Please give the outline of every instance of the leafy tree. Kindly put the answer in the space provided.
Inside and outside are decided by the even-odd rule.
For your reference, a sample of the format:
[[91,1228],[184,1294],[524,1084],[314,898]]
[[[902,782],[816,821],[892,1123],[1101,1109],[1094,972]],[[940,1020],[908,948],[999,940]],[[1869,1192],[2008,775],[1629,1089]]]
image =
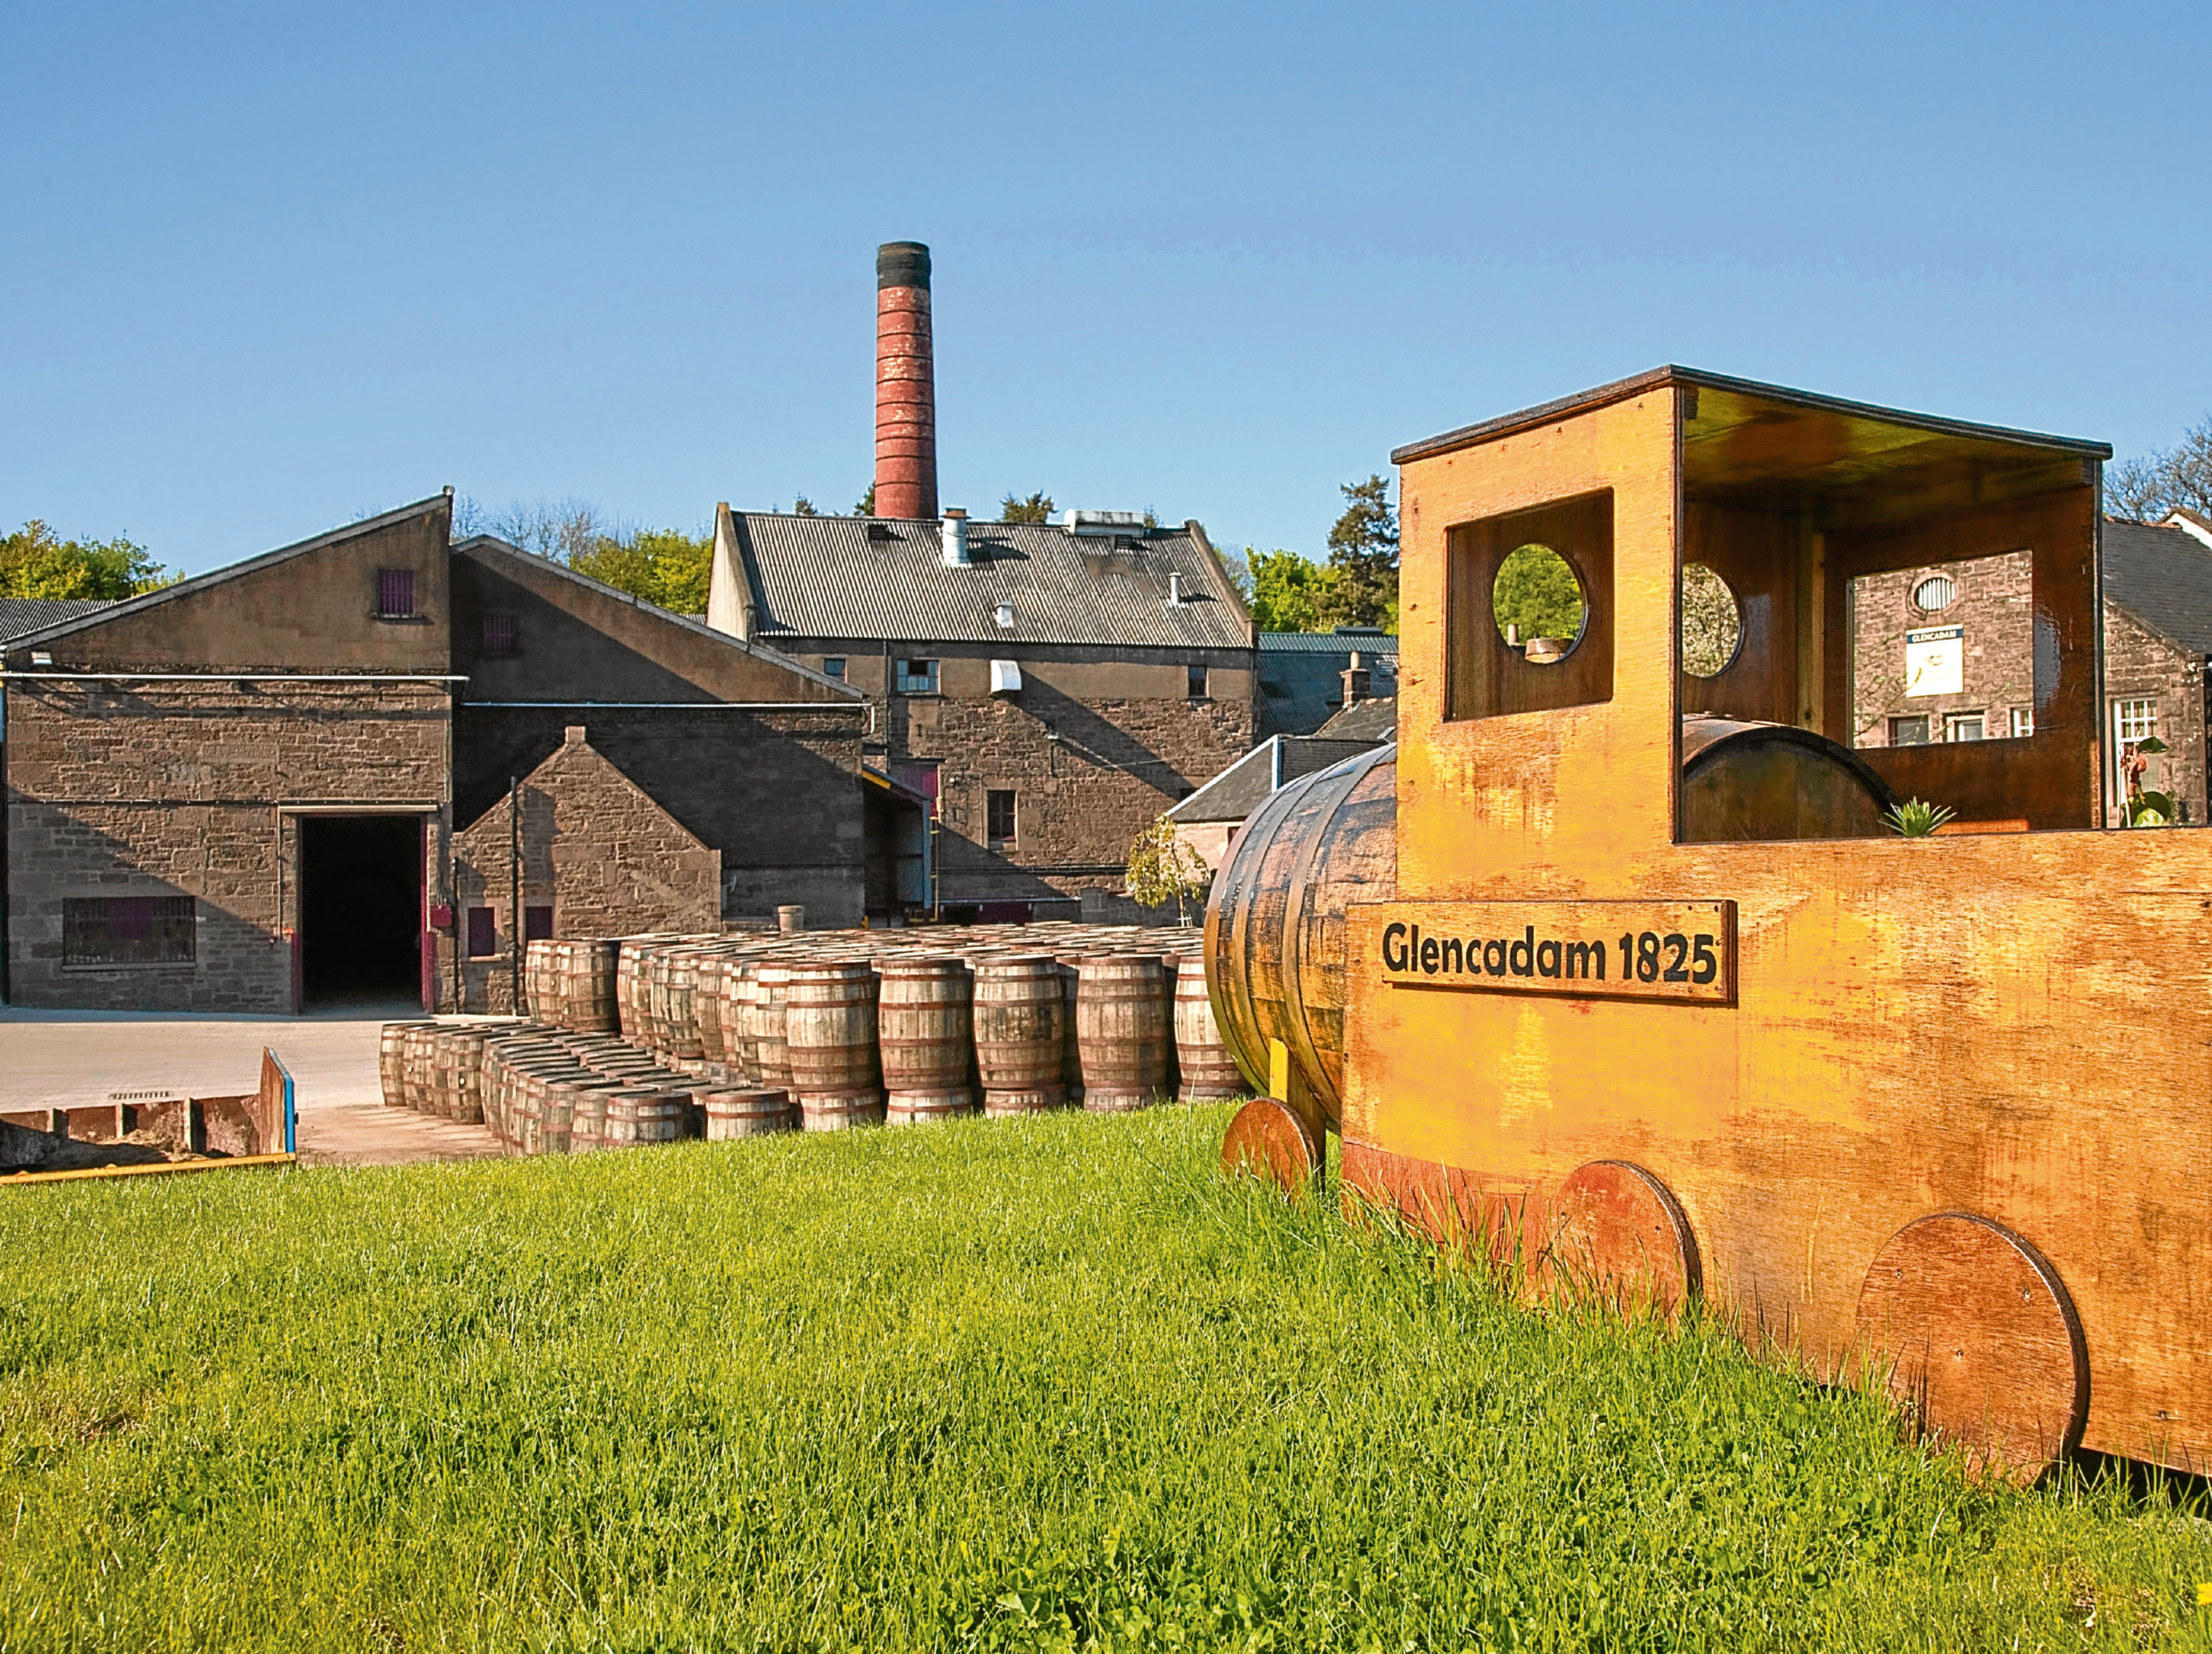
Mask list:
[[1520,645],[1539,636],[1571,642],[1580,634],[1584,609],[1581,589],[1567,561],[1548,548],[1529,544],[1516,549],[1501,564],[1492,590],[1493,616],[1501,632],[1510,624]]
[[792,514],[805,517],[815,517],[820,514],[817,509],[807,497],[802,494],[796,496],[792,509]]
[[2158,451],[2111,468],[2105,478],[2106,507],[2110,515],[2142,521],[2157,521],[2178,508],[2186,508],[2212,517],[2212,415],[2185,433],[2183,440],[2172,450]]
[[876,515],[876,485],[872,482],[864,495],[857,501],[852,514],[856,517],[872,518]]
[[1322,618],[1323,603],[1332,596],[1338,576],[1334,568],[1319,565],[1293,551],[1279,550],[1263,554],[1247,549],[1246,560],[1251,574],[1249,605],[1255,622],[1261,630],[1281,632],[1316,632],[1327,629]]
[[1177,835],[1175,824],[1165,814],[1155,818],[1131,844],[1127,869],[1126,889],[1132,899],[1147,906],[1158,906],[1171,900],[1176,903],[1178,919],[1188,922],[1188,904],[1204,896],[1213,874],[1203,859]]
[[1009,493],[1000,502],[1000,520],[1005,523],[1042,525],[1048,524],[1056,505],[1051,497],[1039,491],[1024,499]]
[[677,530],[658,530],[603,536],[588,549],[564,560],[578,572],[676,613],[697,615],[706,610],[711,572],[712,536],[689,536]]
[[120,536],[108,542],[64,540],[45,522],[33,519],[19,530],[0,537],[0,597],[120,600],[171,584],[175,578],[155,563],[145,548]]
[[1398,588],[1399,530],[1395,511],[1389,500],[1388,482],[1379,473],[1341,488],[1347,507],[1328,532],[1329,566],[1336,578],[1319,605],[1321,619],[1328,625],[1381,626],[1395,631]]

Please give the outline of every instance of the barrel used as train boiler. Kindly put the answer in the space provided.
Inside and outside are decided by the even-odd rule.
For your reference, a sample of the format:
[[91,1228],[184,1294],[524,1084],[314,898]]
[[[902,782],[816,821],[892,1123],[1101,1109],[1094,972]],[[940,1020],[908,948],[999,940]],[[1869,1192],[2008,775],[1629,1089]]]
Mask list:
[[[1269,1089],[1269,1042],[1281,1041],[1315,1104],[1332,1128],[1340,1121],[1344,1069],[1347,905],[1396,898],[1396,746],[1388,744],[1291,783],[1271,795],[1249,819],[1214,883],[1205,924],[1207,972],[1217,1022],[1245,1081],[1257,1092]],[[1680,838],[1690,843],[1869,837],[1885,833],[1881,819],[1896,801],[1878,773],[1843,745],[1795,726],[1692,715],[1682,721]]]

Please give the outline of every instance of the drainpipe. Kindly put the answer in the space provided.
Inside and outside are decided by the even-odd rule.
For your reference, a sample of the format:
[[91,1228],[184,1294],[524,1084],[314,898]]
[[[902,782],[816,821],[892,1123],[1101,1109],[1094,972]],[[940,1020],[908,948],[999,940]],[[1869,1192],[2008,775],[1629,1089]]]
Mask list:
[[525,1015],[525,997],[523,991],[523,901],[521,843],[519,798],[519,778],[512,775],[510,779],[511,969],[511,986],[514,1015]]

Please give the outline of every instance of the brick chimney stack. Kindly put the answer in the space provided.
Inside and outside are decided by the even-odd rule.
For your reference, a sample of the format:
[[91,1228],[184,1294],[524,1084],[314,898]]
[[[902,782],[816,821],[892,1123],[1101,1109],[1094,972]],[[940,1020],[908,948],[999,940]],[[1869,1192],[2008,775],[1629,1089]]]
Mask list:
[[1340,675],[1342,687],[1342,702],[1346,707],[1372,697],[1370,670],[1363,663],[1358,651],[1355,651],[1351,655],[1349,667]]
[[880,518],[934,519],[939,514],[935,434],[930,256],[927,245],[915,242],[893,242],[879,245],[878,258],[878,300],[874,512]]

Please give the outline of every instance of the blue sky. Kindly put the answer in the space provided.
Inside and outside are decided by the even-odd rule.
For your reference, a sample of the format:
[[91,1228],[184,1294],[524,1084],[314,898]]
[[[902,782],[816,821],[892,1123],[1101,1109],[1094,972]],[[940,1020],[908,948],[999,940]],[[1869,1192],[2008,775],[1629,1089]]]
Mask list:
[[0,519],[137,539],[192,572],[453,485],[485,503],[574,496],[635,524],[696,526],[716,501],[850,509],[871,470],[874,245],[924,239],[935,253],[942,497],[984,513],[1008,490],[1204,521],[1220,542],[1319,550],[1344,482],[1384,467],[1392,445],[1671,360],[1883,403],[2113,441],[2124,455],[2170,442],[2212,408],[2206,129],[2195,87],[2212,37],[2212,8],[2173,6],[1031,6],[125,8],[19,3],[0,9],[0,210],[11,233],[0,270]]

